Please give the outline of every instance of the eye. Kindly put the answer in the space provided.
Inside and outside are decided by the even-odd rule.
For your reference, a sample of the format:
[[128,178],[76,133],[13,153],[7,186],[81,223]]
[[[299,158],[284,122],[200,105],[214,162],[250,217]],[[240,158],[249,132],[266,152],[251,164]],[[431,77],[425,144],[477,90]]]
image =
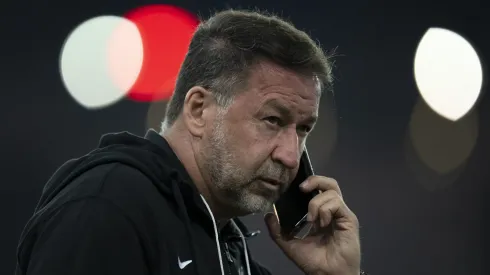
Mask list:
[[278,117],[274,116],[271,116],[264,118],[265,121],[273,125],[275,125],[280,126],[281,124],[281,119]]
[[299,131],[304,134],[308,134],[312,129],[313,128],[307,125],[302,125],[304,126],[300,126],[298,127],[298,131]]

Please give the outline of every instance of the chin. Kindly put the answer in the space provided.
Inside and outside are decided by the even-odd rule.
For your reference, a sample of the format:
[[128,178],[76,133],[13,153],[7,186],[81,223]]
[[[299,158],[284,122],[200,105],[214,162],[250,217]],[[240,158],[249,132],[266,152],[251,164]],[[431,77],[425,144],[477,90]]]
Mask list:
[[272,210],[273,200],[270,199],[259,195],[253,194],[249,194],[242,196],[240,200],[235,202],[238,209],[240,209],[243,214],[241,215],[245,215],[270,211],[271,208]]

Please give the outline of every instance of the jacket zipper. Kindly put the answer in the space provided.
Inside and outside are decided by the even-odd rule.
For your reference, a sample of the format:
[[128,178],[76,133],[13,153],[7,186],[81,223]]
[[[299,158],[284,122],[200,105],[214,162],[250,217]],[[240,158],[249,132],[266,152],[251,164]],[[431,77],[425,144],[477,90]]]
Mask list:
[[228,273],[230,275],[232,275],[230,264],[231,263],[233,263],[233,260],[230,253],[228,245],[225,241],[223,244],[224,244],[224,253],[228,261],[227,265]]
[[225,242],[224,244],[226,256],[229,262],[232,263],[234,262],[232,256],[231,258],[231,254],[229,250],[228,244]]

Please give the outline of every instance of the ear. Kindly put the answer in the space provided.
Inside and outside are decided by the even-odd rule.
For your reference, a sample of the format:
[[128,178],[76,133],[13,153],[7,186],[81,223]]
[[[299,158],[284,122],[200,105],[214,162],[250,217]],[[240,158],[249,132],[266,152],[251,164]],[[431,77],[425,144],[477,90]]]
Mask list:
[[209,124],[212,117],[215,112],[215,102],[211,92],[204,88],[199,86],[193,86],[187,93],[184,102],[183,111],[182,115],[183,115],[184,122],[187,128],[191,133],[193,135],[197,137],[202,137],[204,133],[206,125]]

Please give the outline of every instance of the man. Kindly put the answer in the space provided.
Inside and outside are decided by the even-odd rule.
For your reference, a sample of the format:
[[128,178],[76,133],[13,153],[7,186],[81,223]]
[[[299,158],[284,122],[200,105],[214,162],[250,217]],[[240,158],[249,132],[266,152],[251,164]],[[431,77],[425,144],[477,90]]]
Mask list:
[[[306,140],[316,121],[321,91],[331,87],[330,65],[328,59],[317,45],[304,33],[278,18],[253,12],[227,11],[217,14],[199,26],[192,39],[187,56],[179,73],[174,94],[168,105],[161,133],[151,131],[143,138],[126,133],[110,134],[103,137],[99,147],[87,155],[64,164],[47,183],[35,212],[22,234],[18,250],[18,275],[97,274],[214,274],[270,274],[268,270],[253,260],[247,247],[246,239],[252,235],[236,217],[268,210],[295,177]],[[291,239],[281,235],[280,226],[274,214],[268,214],[265,218],[271,237],[290,259],[306,274],[360,275],[360,245],[357,218],[343,202],[339,187],[334,180],[326,177],[315,176],[307,179],[301,187],[303,192],[323,191],[309,203],[308,220],[314,224],[314,231],[304,239]]]

